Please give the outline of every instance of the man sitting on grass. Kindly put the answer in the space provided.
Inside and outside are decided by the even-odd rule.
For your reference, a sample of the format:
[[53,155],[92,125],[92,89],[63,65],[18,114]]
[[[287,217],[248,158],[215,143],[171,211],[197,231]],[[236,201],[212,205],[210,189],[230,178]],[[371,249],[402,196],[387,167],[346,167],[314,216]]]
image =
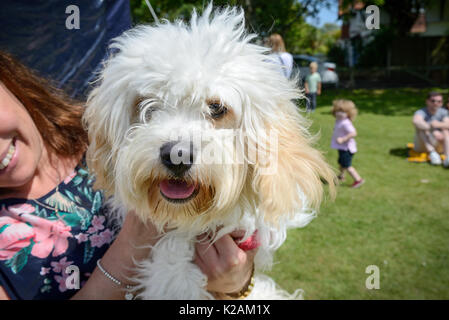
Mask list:
[[442,162],[438,152],[444,151],[445,157],[443,165],[445,168],[449,168],[449,111],[442,107],[443,103],[443,97],[441,93],[437,92],[429,92],[426,102],[426,107],[415,112],[413,119],[413,123],[416,129],[416,132],[414,146],[414,150],[418,152],[429,152],[430,163],[433,165],[440,165]]

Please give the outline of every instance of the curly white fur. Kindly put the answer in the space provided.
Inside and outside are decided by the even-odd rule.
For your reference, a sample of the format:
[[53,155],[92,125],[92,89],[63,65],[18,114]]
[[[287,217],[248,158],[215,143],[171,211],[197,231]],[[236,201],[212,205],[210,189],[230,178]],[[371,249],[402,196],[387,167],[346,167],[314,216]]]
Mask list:
[[[303,98],[295,80],[286,80],[278,70],[278,64],[267,55],[267,49],[250,43],[256,36],[244,33],[244,11],[229,7],[213,12],[210,4],[200,17],[194,12],[189,25],[181,21],[171,23],[167,21],[151,26],[139,26],[116,38],[111,47],[117,51],[105,64],[96,88],[90,94],[84,119],[89,133],[88,165],[96,175],[96,185],[114,197],[115,206],[133,210],[145,221],[149,220],[161,230],[171,228],[152,249],[149,259],[139,262],[137,278],[140,299],[209,299],[213,298],[206,290],[207,278],[192,261],[196,236],[204,232],[212,232],[216,240],[232,230],[241,229],[246,231],[245,239],[256,231],[261,246],[255,259],[257,276],[254,292],[247,298],[264,299],[301,298],[301,292],[297,291],[291,295],[277,288],[272,280],[259,273],[271,267],[273,254],[285,240],[288,227],[303,227],[314,217],[323,193],[321,178],[326,180],[332,189],[334,176],[319,152],[310,146],[313,139],[308,133],[306,120],[302,118],[292,100]],[[204,161],[196,161],[182,178],[200,187],[195,199],[183,203],[173,203],[161,197],[160,182],[173,176],[161,162],[160,149],[165,142],[192,139],[195,150],[201,150],[196,156]],[[248,156],[255,149],[269,152],[268,165],[274,165],[276,172],[266,173],[267,163],[263,163],[260,156]],[[212,118],[210,107],[214,102],[227,107],[227,114],[220,119]],[[220,155],[218,162],[208,162],[199,156],[208,154],[210,148],[214,156]],[[275,132],[276,140],[271,139],[270,132]]]

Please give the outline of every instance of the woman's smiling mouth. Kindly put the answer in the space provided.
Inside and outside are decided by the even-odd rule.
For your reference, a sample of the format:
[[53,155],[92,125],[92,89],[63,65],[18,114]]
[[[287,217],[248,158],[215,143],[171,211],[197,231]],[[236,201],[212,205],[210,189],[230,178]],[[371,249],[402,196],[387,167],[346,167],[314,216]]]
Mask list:
[[6,169],[11,162],[12,159],[16,151],[16,147],[15,144],[16,140],[14,138],[6,153],[0,161],[0,170],[2,170]]

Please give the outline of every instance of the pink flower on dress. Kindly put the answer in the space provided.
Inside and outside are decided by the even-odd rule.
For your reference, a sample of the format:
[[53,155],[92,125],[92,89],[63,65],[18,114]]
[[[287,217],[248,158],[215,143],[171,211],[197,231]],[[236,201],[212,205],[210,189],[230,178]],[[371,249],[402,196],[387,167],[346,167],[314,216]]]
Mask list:
[[105,220],[105,217],[103,216],[94,216],[92,220],[92,225],[97,231],[100,230],[104,229],[104,225],[103,224]]
[[54,276],[55,281],[59,284],[58,288],[60,292],[64,292],[68,289],[66,285],[66,281],[68,277],[68,275],[64,273],[63,272],[63,276],[57,275]]
[[64,182],[63,180],[64,184],[68,184],[77,174],[76,170],[75,170],[67,176],[64,180]]
[[92,234],[96,232],[105,228],[103,224],[105,220],[105,217],[103,216],[94,216],[91,223],[93,225],[86,231],[91,234]]
[[67,257],[61,258],[59,262],[54,261],[50,263],[53,268],[53,271],[56,273],[60,273],[65,274],[65,271],[67,267],[73,264],[73,261],[67,261]]
[[36,243],[33,247],[31,254],[37,257],[41,258],[45,258],[52,252],[53,258],[62,254],[67,250],[68,246],[68,238],[72,236],[71,232],[71,227],[66,225],[60,221],[50,221],[42,218],[34,217],[43,220],[41,223],[33,225],[36,233],[36,237],[35,239]]
[[112,241],[113,233],[111,230],[107,229],[106,230],[97,235],[92,235],[90,238],[91,243],[92,247],[100,247],[111,242]]
[[45,275],[49,273],[51,269],[52,268],[49,268],[41,267],[40,275],[44,276]]
[[100,247],[104,244],[103,239],[100,235],[92,235],[90,238],[92,248],[93,247]]
[[26,203],[22,204],[9,206],[7,210],[3,207],[0,212],[3,216],[1,218],[3,222],[1,226],[8,225],[0,235],[0,259],[7,259],[12,257],[16,252],[30,244],[31,238],[35,243],[32,249],[31,254],[39,258],[46,258],[53,251],[52,256],[56,257],[66,251],[68,247],[68,242],[67,238],[72,237],[71,231],[71,227],[59,220],[53,221],[41,218],[31,214],[36,209],[31,205]]
[[78,240],[78,244],[83,243],[81,242],[86,242],[88,239],[88,235],[83,233],[80,233],[74,237]]
[[96,233],[97,230],[93,227],[91,227],[86,231],[90,234]]
[[23,203],[23,204],[12,205],[8,207],[7,211],[8,211],[16,215],[27,213],[31,213],[35,212],[35,207],[27,203]]
[[[0,234],[0,260],[7,260],[11,259],[14,255],[22,249],[28,247],[31,243],[31,239],[34,239],[35,233],[32,227],[25,223],[8,216],[0,216],[0,230],[3,230]],[[2,208],[0,212],[2,215],[7,211]]]
[[110,243],[112,241],[113,233],[111,230],[107,229],[106,230],[100,233],[99,235],[102,239],[104,243]]

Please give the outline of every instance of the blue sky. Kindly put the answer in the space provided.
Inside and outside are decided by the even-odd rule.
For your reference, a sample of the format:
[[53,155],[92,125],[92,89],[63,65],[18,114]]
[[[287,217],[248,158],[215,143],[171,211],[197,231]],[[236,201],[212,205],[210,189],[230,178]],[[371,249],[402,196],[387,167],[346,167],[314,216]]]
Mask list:
[[318,16],[319,20],[307,18],[306,21],[310,24],[317,27],[321,27],[326,23],[334,23],[340,25],[341,25],[341,20],[337,20],[338,12],[338,0],[333,0],[332,2],[332,6],[328,9],[322,9],[319,14]]

